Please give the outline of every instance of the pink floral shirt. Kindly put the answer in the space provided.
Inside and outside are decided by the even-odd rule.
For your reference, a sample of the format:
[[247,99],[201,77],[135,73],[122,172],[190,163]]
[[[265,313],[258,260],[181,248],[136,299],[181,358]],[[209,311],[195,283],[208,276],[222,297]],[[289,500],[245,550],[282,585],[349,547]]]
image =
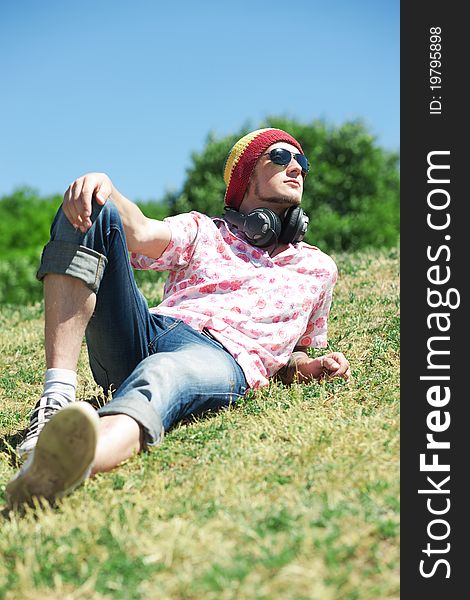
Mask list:
[[213,219],[195,211],[164,219],[171,229],[171,241],[159,260],[136,254],[131,254],[131,264],[138,269],[169,270],[169,276],[165,284],[163,300],[160,305],[149,310],[177,318],[199,331],[205,328],[231,353],[243,370],[249,386],[255,388],[266,385],[269,377],[285,365],[296,345],[324,348],[327,344],[327,323],[337,271],[334,261],[318,249],[303,242],[288,247],[272,258],[265,250],[253,246],[242,239],[242,235],[221,219]]

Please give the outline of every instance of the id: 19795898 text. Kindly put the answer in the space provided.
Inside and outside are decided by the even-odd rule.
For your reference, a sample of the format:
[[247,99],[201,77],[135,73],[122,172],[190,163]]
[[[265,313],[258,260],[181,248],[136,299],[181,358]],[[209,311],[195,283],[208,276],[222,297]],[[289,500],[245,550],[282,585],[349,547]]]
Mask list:
[[429,86],[432,93],[433,94],[429,105],[429,113],[433,115],[440,115],[442,110],[442,96],[440,96],[442,80],[442,72],[441,68],[442,64],[441,60],[442,56],[442,40],[441,35],[442,31],[441,27],[430,27],[429,32]]

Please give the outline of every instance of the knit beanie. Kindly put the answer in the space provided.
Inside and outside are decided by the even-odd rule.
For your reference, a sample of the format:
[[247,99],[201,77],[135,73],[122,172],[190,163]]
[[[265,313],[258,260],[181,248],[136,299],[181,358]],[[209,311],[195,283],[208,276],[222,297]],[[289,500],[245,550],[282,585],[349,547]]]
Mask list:
[[257,161],[267,148],[273,144],[279,142],[285,142],[293,145],[303,154],[302,146],[290,135],[283,130],[272,128],[262,128],[249,133],[236,142],[230,151],[225,163],[224,174],[224,180],[227,186],[224,201],[225,205],[238,210],[245,194],[249,182]]

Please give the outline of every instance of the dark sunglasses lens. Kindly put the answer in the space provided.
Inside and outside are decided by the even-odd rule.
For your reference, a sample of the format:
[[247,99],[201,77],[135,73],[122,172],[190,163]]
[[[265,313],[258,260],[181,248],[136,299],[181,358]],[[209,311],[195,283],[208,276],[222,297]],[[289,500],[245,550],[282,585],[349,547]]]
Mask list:
[[291,160],[292,155],[290,151],[282,148],[273,149],[269,154],[271,161],[276,164],[285,166],[288,165]]
[[[276,164],[285,166],[289,164],[292,158],[292,154],[289,150],[281,148],[276,148],[269,153],[271,161]],[[299,153],[294,155],[295,160],[299,163],[304,173],[307,173],[309,168],[309,164],[307,159],[304,155]]]
[[302,170],[305,174],[308,172],[309,168],[309,164],[307,158],[302,154],[297,154],[296,153],[295,158],[300,165],[302,169]]

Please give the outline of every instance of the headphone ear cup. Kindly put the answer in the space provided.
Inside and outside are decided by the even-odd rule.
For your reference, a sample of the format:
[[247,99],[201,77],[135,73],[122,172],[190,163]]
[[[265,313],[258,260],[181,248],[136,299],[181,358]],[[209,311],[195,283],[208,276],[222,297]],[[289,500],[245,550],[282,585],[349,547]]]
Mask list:
[[283,219],[282,230],[279,236],[279,241],[285,244],[296,243],[302,240],[305,235],[309,221],[308,217],[300,206],[296,206],[288,209]]
[[236,226],[242,232],[243,232],[252,245],[259,247],[266,247],[277,242],[282,229],[282,223],[280,217],[268,208],[258,208],[246,215],[236,210],[229,207],[225,207],[224,218],[230,223]]
[[250,235],[249,237],[253,245],[260,247],[266,247],[277,242],[282,230],[282,222],[279,216],[271,210],[267,208],[257,208],[247,215],[247,225],[250,225],[250,219],[254,224],[256,221],[256,226],[253,226],[252,231],[256,231],[256,236]]
[[243,231],[243,228],[246,221],[246,216],[238,211],[227,206],[224,206],[224,213],[223,217],[230,223]]

